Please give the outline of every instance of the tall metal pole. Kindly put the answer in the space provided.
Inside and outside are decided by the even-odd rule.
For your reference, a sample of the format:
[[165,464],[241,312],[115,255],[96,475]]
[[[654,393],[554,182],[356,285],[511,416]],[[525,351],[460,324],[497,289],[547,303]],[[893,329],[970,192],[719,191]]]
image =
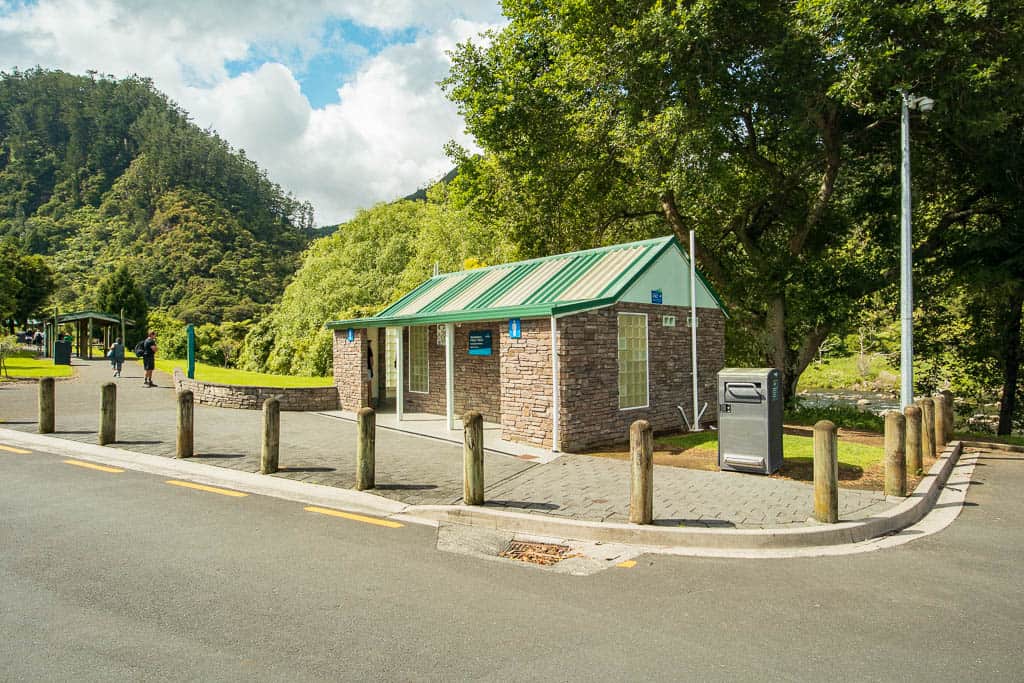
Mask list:
[[901,131],[902,153],[902,201],[901,242],[901,390],[900,394],[901,410],[913,404],[913,319],[912,262],[910,162],[908,93],[901,92],[901,106],[902,120]]
[[691,349],[692,371],[693,417],[692,431],[701,431],[699,421],[698,370],[697,327],[696,296],[695,240],[695,231],[691,230],[689,234],[690,260],[690,293],[691,315]]

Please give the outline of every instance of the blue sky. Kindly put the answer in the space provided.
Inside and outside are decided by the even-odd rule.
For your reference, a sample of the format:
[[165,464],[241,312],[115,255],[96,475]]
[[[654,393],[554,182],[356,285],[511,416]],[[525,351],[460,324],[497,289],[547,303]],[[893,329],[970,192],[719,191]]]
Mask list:
[[272,179],[299,198],[313,202],[319,225],[349,219],[359,209],[403,196],[445,174],[451,167],[441,148],[449,139],[474,148],[455,109],[436,85],[450,67],[447,50],[504,22],[497,2],[470,0],[311,0],[286,6],[275,0],[36,0],[0,0],[0,70],[38,66],[80,73],[92,70],[121,77],[136,73],[152,78],[155,85],[188,111],[199,126],[212,128],[263,166]]

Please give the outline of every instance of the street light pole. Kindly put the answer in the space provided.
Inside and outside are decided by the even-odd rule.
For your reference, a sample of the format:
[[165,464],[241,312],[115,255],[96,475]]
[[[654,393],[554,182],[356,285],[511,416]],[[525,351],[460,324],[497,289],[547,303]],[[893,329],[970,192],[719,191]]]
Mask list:
[[929,97],[918,97],[901,90],[902,201],[901,222],[901,387],[900,396],[901,408],[904,409],[913,404],[913,295],[912,272],[911,192],[909,126],[909,110],[913,108],[925,112],[931,111],[935,102]]

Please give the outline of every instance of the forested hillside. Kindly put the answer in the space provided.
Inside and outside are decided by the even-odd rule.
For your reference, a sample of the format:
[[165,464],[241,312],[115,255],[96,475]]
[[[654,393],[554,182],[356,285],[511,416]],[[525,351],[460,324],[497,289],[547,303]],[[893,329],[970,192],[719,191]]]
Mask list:
[[312,208],[285,193],[254,163],[211,131],[201,130],[146,79],[134,77],[121,80],[40,70],[0,74],[0,237],[11,236],[29,253],[45,255],[57,278],[54,302],[64,310],[94,306],[97,284],[121,265],[127,265],[151,307],[163,308],[176,317],[193,322],[249,319],[277,299],[297,265],[313,224]]

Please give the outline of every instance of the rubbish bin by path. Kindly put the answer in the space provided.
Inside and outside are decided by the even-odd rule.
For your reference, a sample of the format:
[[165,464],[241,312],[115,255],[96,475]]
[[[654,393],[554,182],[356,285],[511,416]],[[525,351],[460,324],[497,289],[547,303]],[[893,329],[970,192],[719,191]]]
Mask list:
[[769,474],[779,469],[783,461],[782,441],[783,407],[780,372],[773,368],[727,368],[718,373],[719,425],[719,466],[722,470]]
[[71,365],[71,342],[69,341],[59,340],[54,342],[54,365]]

